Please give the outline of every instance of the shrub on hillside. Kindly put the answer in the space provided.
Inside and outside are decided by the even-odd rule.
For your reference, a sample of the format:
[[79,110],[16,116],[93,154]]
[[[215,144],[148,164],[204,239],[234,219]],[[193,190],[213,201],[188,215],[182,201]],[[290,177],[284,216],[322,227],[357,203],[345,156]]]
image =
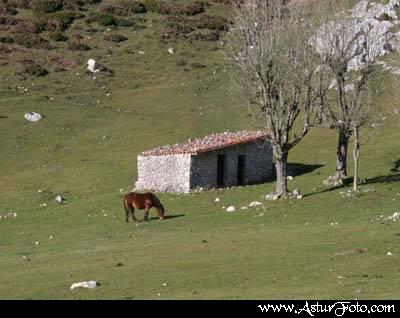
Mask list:
[[0,36],[0,43],[9,44],[11,44],[15,42],[14,38],[7,36]]
[[85,4],[83,5],[88,5],[88,4],[92,5],[93,4],[97,4],[103,1],[101,0],[83,0],[81,1]]
[[197,28],[201,28],[213,30],[223,31],[228,29],[228,21],[226,18],[219,16],[212,16],[204,14],[198,16],[193,20]]
[[38,77],[47,75],[48,73],[48,71],[39,64],[38,64],[32,60],[24,60],[22,63],[22,73]]
[[79,15],[71,11],[61,11],[57,12],[48,14],[37,15],[34,19],[33,22],[35,26],[36,33],[39,33],[43,31],[49,31],[53,32],[66,30],[72,23],[77,16],[79,17]]
[[15,15],[19,12],[17,10],[7,3],[4,3],[0,2],[0,15]]
[[118,43],[121,42],[126,41],[128,38],[126,36],[119,34],[107,34],[109,35],[105,35],[104,38],[105,40]]
[[18,33],[20,34],[16,34],[14,39],[16,44],[23,46],[27,48],[32,48],[49,50],[52,49],[52,48],[48,41],[36,35],[27,33]]
[[17,19],[11,16],[3,15],[2,17],[0,14],[0,25],[17,25],[20,21]]
[[0,53],[5,54],[9,54],[13,52],[13,50],[10,46],[6,45],[0,44]]
[[8,0],[7,3],[7,4],[11,6],[11,7],[25,9],[29,9],[30,7],[30,3],[33,1],[31,0]]
[[84,3],[84,1],[80,0],[63,0],[63,9],[66,10],[79,10],[83,7]]
[[86,23],[90,23],[95,22],[99,24],[99,25],[106,26],[115,25],[115,20],[112,14],[106,13],[96,12],[92,12],[85,20]]
[[130,13],[136,14],[145,13],[147,12],[146,6],[141,2],[137,1],[122,0],[121,2],[120,0],[120,5],[124,8],[126,8],[129,12]]
[[54,65],[56,69],[60,70],[64,70],[72,68],[77,66],[77,63],[74,61],[68,58],[61,55],[57,55],[49,54],[47,58],[47,62],[50,64]]
[[53,32],[49,34],[50,39],[57,42],[60,42],[68,40],[68,37],[66,36],[61,32]]
[[180,28],[189,27],[195,29],[207,29],[219,31],[225,31],[229,28],[228,24],[228,20],[223,17],[217,16],[211,16],[206,14],[202,14],[197,16],[193,17],[169,16],[166,23],[168,27],[175,28]]
[[130,14],[144,13],[147,11],[145,6],[143,3],[136,1],[122,0],[115,4],[107,3],[106,3],[99,6],[99,11],[104,12],[111,14],[123,16]]
[[67,42],[67,48],[68,50],[77,51],[86,51],[90,50],[90,47],[83,43],[81,43],[80,39],[75,39]]
[[133,26],[135,25],[134,21],[130,19],[116,18],[115,19],[115,25],[122,27],[128,27]]
[[144,4],[146,8],[147,11],[153,12],[160,13],[160,8],[162,4],[161,3],[159,0],[144,0]]
[[32,0],[31,5],[32,10],[36,13],[52,13],[62,9],[63,5],[62,0]]
[[193,3],[185,5],[178,5],[175,3],[168,3],[164,1],[156,0],[145,0],[144,4],[147,10],[165,15],[175,15],[182,16],[180,15],[193,16],[204,12],[207,5],[206,1],[197,1]]
[[220,34],[217,32],[213,32],[209,33],[193,33],[187,36],[187,39],[191,40],[200,41],[218,41],[220,38]]

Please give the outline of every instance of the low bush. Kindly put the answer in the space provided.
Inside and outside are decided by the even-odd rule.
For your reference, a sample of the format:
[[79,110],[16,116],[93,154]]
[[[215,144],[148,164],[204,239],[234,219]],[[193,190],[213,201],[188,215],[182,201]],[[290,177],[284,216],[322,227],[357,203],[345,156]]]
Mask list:
[[11,16],[3,15],[2,17],[0,14],[0,25],[16,25],[21,21]]
[[22,73],[38,77],[44,76],[48,74],[48,71],[39,64],[38,64],[32,60],[24,60],[22,63]]
[[186,37],[188,40],[205,41],[218,41],[220,38],[220,34],[217,32],[213,32],[209,33],[194,33],[190,34]]
[[20,45],[27,48],[32,48],[48,50],[52,49],[52,48],[49,42],[39,36],[33,34],[25,33],[18,33],[20,34],[16,34],[14,39],[16,44]]
[[61,32],[53,32],[49,34],[50,39],[57,42],[60,42],[68,40],[68,37],[66,36]]
[[32,0],[31,3],[31,7],[34,12],[42,14],[43,13],[52,13],[62,9],[63,8],[63,4],[62,0]]
[[209,4],[204,1],[197,1],[193,3],[185,5],[179,5],[175,3],[168,3],[164,1],[156,0],[145,0],[144,4],[147,10],[165,15],[192,16],[205,12],[205,7]]
[[92,12],[85,20],[86,23],[90,23],[95,22],[99,24],[99,25],[106,26],[115,25],[115,23],[116,23],[113,15],[108,13]]
[[68,50],[77,51],[86,51],[90,50],[90,47],[87,45],[83,43],[81,43],[80,39],[75,39],[67,42],[67,48]]
[[15,42],[14,38],[7,36],[0,36],[0,43],[7,44],[11,44]]
[[29,9],[31,4],[32,0],[10,0],[6,2],[11,6],[15,8],[28,9]]
[[0,1],[0,15],[15,15],[19,12],[17,10],[7,3],[1,3]]
[[119,18],[115,18],[115,24],[116,26],[125,27],[130,27],[135,25],[135,22],[133,20],[129,19]]
[[105,35],[104,38],[105,40],[118,43],[121,42],[126,41],[128,38],[126,36],[119,34],[107,34],[109,35]]
[[99,11],[104,12],[111,14],[123,16],[130,14],[146,13],[146,8],[144,4],[140,2],[136,1],[122,0],[115,4],[107,3],[103,4],[99,6]]

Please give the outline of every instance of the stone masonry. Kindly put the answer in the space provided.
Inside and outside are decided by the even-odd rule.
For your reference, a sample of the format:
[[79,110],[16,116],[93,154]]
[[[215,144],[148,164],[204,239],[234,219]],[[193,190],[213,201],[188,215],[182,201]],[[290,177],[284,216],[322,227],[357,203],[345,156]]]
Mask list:
[[199,188],[207,189],[221,187],[227,187],[265,182],[272,176],[272,148],[267,139],[268,135],[264,133],[254,132],[239,132],[237,133],[229,133],[217,134],[191,140],[186,143],[159,147],[143,153],[138,156],[138,179],[135,185],[135,190],[148,190],[164,192],[181,192],[186,193]]

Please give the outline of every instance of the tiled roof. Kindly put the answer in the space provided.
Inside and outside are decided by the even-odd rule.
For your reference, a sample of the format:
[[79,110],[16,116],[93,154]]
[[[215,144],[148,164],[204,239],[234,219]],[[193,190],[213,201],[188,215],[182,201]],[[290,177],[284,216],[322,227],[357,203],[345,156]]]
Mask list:
[[212,134],[201,138],[191,139],[179,144],[161,146],[141,153],[142,156],[153,156],[177,154],[197,154],[240,144],[269,139],[270,137],[269,133],[265,131],[241,131],[239,132],[225,132]]

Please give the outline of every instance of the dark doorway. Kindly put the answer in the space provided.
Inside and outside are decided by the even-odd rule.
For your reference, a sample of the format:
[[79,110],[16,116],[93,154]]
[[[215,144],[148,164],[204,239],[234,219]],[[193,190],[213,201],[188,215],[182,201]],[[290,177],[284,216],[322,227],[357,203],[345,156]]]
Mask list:
[[218,155],[217,162],[217,186],[220,187],[224,185],[224,174],[225,168],[226,156],[222,154],[220,155]]
[[246,156],[244,155],[238,155],[237,170],[237,185],[240,186],[244,185],[245,169],[245,164]]

